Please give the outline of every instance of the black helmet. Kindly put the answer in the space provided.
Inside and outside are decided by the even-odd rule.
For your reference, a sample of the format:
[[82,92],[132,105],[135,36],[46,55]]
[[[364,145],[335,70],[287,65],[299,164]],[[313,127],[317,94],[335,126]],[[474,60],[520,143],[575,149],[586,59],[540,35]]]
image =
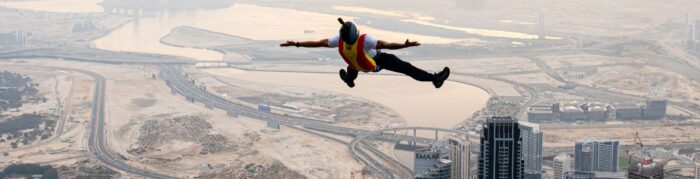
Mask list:
[[341,19],[343,18],[338,18],[338,20],[342,25],[341,29],[340,30],[340,38],[346,43],[350,44],[354,44],[357,40],[359,38],[359,34],[357,28],[355,24],[351,22],[345,22]]

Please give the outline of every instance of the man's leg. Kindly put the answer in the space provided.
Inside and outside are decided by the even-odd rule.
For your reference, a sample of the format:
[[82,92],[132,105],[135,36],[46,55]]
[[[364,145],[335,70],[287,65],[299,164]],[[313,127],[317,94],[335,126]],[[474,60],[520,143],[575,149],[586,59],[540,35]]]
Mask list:
[[343,69],[340,70],[339,73],[340,76],[343,81],[351,88],[355,86],[354,81],[357,77],[358,75],[358,71],[348,66],[346,69],[347,69],[347,71]]
[[416,80],[421,81],[436,81],[436,75],[427,72],[414,66],[411,64],[400,59],[393,54],[383,53],[378,53],[374,58],[375,61],[380,68],[404,74],[409,76]]
[[349,66],[347,68],[346,66],[347,76],[350,81],[354,81],[358,76],[358,71],[354,69]]

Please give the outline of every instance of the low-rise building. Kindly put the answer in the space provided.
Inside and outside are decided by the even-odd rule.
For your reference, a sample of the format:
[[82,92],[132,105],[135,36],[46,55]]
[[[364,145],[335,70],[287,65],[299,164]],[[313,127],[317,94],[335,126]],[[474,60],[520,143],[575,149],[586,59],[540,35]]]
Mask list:
[[26,43],[26,33],[22,31],[13,31],[9,32],[6,32],[0,33],[0,46],[20,46]]
[[626,103],[618,105],[615,109],[616,111],[616,119],[621,120],[629,120],[640,119],[642,118],[642,114],[643,112],[641,107],[637,104],[627,103]]
[[569,70],[560,72],[560,74],[564,77],[571,80],[579,80],[585,78],[594,74],[597,73],[597,68],[587,68],[589,69],[581,70]]
[[594,174],[594,178],[597,179],[626,179],[626,173],[624,172],[593,172]]
[[608,114],[607,105],[604,104],[599,102],[596,102],[588,104],[588,112],[587,110],[589,120],[594,121],[606,121],[608,118]]
[[574,101],[564,104],[561,105],[560,108],[561,113],[559,115],[561,121],[568,122],[573,122],[583,120],[587,120],[588,116],[585,111],[581,108],[582,104],[577,101]]
[[571,170],[573,171],[568,171],[564,172],[564,179],[594,179],[595,175],[593,172],[587,171],[575,171]]
[[646,104],[643,109],[643,118],[646,119],[661,119],[665,117],[666,116],[667,108],[667,103],[669,103],[665,100],[650,100],[646,102]]
[[529,107],[527,113],[529,122],[539,123],[544,122],[550,122],[554,121],[555,116],[553,111],[552,108],[553,105],[551,103],[547,103],[541,102],[543,103],[537,103]]

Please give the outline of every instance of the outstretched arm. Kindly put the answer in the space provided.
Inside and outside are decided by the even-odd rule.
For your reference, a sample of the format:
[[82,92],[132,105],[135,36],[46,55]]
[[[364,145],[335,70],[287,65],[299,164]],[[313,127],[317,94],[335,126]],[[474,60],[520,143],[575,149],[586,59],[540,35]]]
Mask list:
[[323,40],[315,41],[287,41],[284,43],[280,44],[281,47],[288,47],[292,46],[299,47],[307,47],[311,48],[322,47],[329,47],[328,43],[328,39],[321,39]]
[[419,46],[420,44],[419,42],[415,41],[411,42],[408,38],[404,43],[390,43],[385,41],[379,40],[376,47],[378,49],[385,49],[394,50],[399,49],[416,46]]

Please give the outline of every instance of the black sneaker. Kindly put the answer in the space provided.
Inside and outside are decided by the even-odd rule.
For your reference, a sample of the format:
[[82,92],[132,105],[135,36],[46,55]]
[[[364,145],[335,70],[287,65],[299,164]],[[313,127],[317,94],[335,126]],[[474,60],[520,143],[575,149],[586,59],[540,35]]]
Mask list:
[[434,82],[433,80],[433,83],[436,88],[440,88],[443,84],[445,80],[447,80],[450,74],[450,69],[447,67],[446,67],[440,72],[435,74],[436,78]]
[[351,88],[353,88],[355,85],[353,80],[348,79],[346,70],[345,69],[341,69],[339,72],[340,78]]

